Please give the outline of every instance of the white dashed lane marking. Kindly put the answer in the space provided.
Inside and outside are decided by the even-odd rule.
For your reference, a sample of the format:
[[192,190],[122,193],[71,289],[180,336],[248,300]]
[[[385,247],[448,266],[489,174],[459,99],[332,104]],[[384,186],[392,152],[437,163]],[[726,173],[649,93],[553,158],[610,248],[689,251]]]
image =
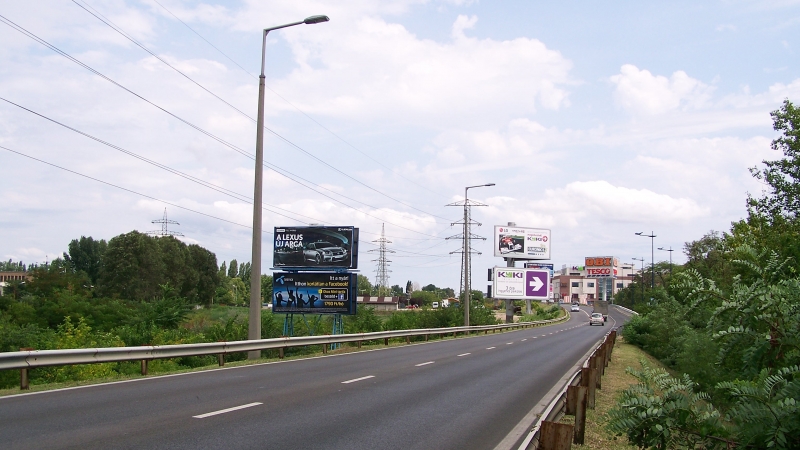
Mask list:
[[472,353],[465,353],[457,355],[459,357],[470,355]]
[[417,364],[414,366],[418,367],[427,365],[432,364],[435,362],[433,361],[428,361],[423,363]]
[[373,374],[368,376],[366,376],[349,380],[341,382],[343,383],[341,384],[347,384],[364,380],[372,378],[374,378]]
[[260,402],[255,402],[253,403],[247,404],[229,408],[207,413],[194,416],[192,417],[200,419],[230,412],[255,406],[263,404]]
[[486,350],[489,350],[497,348],[495,347],[490,347],[486,348]]

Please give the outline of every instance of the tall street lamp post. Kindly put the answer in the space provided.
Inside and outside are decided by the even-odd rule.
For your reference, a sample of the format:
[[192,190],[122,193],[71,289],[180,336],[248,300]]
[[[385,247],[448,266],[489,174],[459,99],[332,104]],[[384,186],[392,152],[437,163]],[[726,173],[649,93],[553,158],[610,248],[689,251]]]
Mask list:
[[673,267],[672,260],[672,252],[675,251],[673,250],[670,245],[669,249],[666,249],[662,247],[659,247],[658,249],[663,251],[667,251],[669,252],[670,264],[670,276],[672,276]]
[[463,258],[464,266],[463,270],[464,274],[464,325],[469,327],[470,323],[469,309],[471,292],[471,267],[470,220],[468,194],[468,190],[472,188],[496,186],[494,182],[485,184],[465,187],[464,212],[464,229]]
[[[254,201],[253,208],[253,226],[250,300],[248,328],[248,340],[256,340],[261,338],[261,279],[262,201],[263,171],[263,145],[265,77],[264,73],[265,63],[265,49],[267,36],[270,31],[303,24],[313,24],[330,21],[328,17],[323,15],[315,15],[298,22],[263,29],[261,71],[259,79],[259,85],[255,171]],[[248,359],[260,359],[260,350],[248,352]]]
[[[640,272],[640,275],[642,287],[642,298],[644,302],[644,297],[645,293],[644,288],[644,271],[643,273],[644,267],[644,258],[635,258],[635,257],[631,259],[638,261],[641,261],[642,265],[642,268]],[[632,307],[634,302],[633,303],[632,301]]]
[[636,232],[635,234],[643,237],[647,237],[651,238],[651,266],[652,274],[651,289],[654,289],[655,280],[654,259],[654,239],[655,236],[652,231],[650,235],[643,234],[643,232]]

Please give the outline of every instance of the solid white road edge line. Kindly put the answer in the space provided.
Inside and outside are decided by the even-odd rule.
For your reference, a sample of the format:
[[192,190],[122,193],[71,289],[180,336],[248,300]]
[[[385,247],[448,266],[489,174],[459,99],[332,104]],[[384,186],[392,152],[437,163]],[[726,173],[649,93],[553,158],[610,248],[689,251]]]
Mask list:
[[374,378],[373,374],[368,376],[366,376],[349,380],[341,382],[343,384],[347,384],[364,380],[372,378]]
[[432,364],[435,362],[433,361],[428,361],[423,363],[417,364],[414,366],[418,367],[427,365]]
[[262,405],[262,402],[256,402],[234,407],[229,408],[207,413],[198,415],[192,417],[200,419],[230,412],[255,406]]

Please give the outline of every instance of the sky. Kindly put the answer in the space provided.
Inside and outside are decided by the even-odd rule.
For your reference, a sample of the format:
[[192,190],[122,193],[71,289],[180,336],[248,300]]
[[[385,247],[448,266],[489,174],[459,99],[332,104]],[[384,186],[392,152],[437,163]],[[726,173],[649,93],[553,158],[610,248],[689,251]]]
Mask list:
[[[361,231],[359,271],[374,280],[381,228],[390,242],[389,284],[427,283],[459,289],[461,263],[459,234],[463,208],[446,205],[463,201],[464,187],[489,183],[496,186],[470,189],[469,198],[487,205],[473,208],[474,232],[488,239],[474,243],[472,288],[482,289],[487,268],[505,263],[492,255],[494,224],[551,229],[551,255],[554,266],[580,265],[587,256],[651,259],[651,244],[674,252],[655,250],[654,261],[684,262],[683,245],[746,216],[746,196],[759,196],[765,187],[752,177],[748,169],[782,156],[769,148],[776,135],[769,115],[786,99],[800,103],[800,1],[784,0],[565,2],[484,0],[224,1],[154,0],[45,0],[0,4],[0,259],[42,263],[62,255],[71,240],[84,236],[107,240],[126,232],[160,230],[164,209],[185,243],[196,243],[216,253],[218,261],[251,260],[253,179],[262,29],[324,13],[330,22],[270,31],[266,45],[264,214],[264,273],[270,273],[272,227],[317,224],[358,226]],[[654,234],[652,241],[634,233]]]

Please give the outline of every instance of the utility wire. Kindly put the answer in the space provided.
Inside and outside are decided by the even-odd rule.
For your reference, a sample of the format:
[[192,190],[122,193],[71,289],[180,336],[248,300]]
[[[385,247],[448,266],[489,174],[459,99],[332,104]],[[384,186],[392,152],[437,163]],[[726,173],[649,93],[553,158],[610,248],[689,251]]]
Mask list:
[[[142,156],[87,133],[67,125],[9,100],[0,96],[1,100],[69,130],[128,155],[169,172],[213,190],[232,197],[237,198],[236,196],[244,196],[188,174],[182,172]],[[370,217],[380,220],[384,220],[383,219],[352,207],[330,196],[320,193],[320,194]],[[391,223],[392,225],[416,233],[435,238],[442,239],[437,236],[429,235],[403,226]],[[295,220],[302,221],[292,217],[287,216],[281,213],[267,209],[269,211],[282,216]],[[291,212],[289,213],[301,216],[303,215]],[[326,221],[319,220],[321,223]]]
[[[0,21],[56,52],[73,62],[160,110],[228,147],[252,160],[253,156],[236,146],[180,117],[129,89],[44,40],[0,14]],[[280,175],[344,206],[381,221],[385,220],[362,211],[337,199],[323,193],[297,180],[302,180],[312,185],[376,210],[381,209],[361,201],[333,191],[273,164],[264,162],[265,166],[270,168]],[[125,150],[109,144],[104,141],[72,128],[38,113],[6,100],[12,104],[53,122],[124,152]],[[329,223],[325,221],[289,211],[273,205],[269,205],[275,208],[281,209],[295,215],[305,217],[321,223]],[[416,231],[387,221],[386,223],[417,233],[439,239],[441,238]],[[294,220],[298,220],[273,211],[267,210]],[[245,197],[248,201],[252,202],[252,197]],[[220,189],[227,190],[227,189],[217,186]],[[395,214],[403,213],[391,211]],[[185,174],[180,176],[191,177]],[[229,191],[237,195],[243,195]]]
[[[202,89],[252,121],[257,122],[255,119],[208,89],[184,73],[150,50],[145,46],[127,34],[110,20],[89,5],[84,6],[76,0],[71,0],[77,5],[93,16],[148,53]],[[281,140],[324,165],[368,189],[389,199],[407,207],[444,220],[449,220],[449,219],[430,213],[393,197],[357,179],[311,153],[268,127],[264,126],[264,129],[268,131]]]
[[[328,128],[274,90],[268,86],[266,86],[272,93],[329,133],[350,147],[384,168],[407,181],[441,197],[446,198],[447,196],[431,189],[426,186],[406,177],[394,169],[382,163],[365,152],[361,150]],[[259,79],[256,75],[250,72],[220,49],[195,30],[157,0],[152,0],[168,13],[215,50],[240,69],[254,79]]]
[[[0,148],[16,154],[30,159],[74,174],[124,191],[131,193],[178,208],[201,215],[218,220],[242,227],[252,229],[252,226],[242,224],[189,208],[164,200],[110,183],[63,167],[35,157],[11,149],[1,145]],[[263,231],[263,233],[270,234],[274,234],[271,232]]]

